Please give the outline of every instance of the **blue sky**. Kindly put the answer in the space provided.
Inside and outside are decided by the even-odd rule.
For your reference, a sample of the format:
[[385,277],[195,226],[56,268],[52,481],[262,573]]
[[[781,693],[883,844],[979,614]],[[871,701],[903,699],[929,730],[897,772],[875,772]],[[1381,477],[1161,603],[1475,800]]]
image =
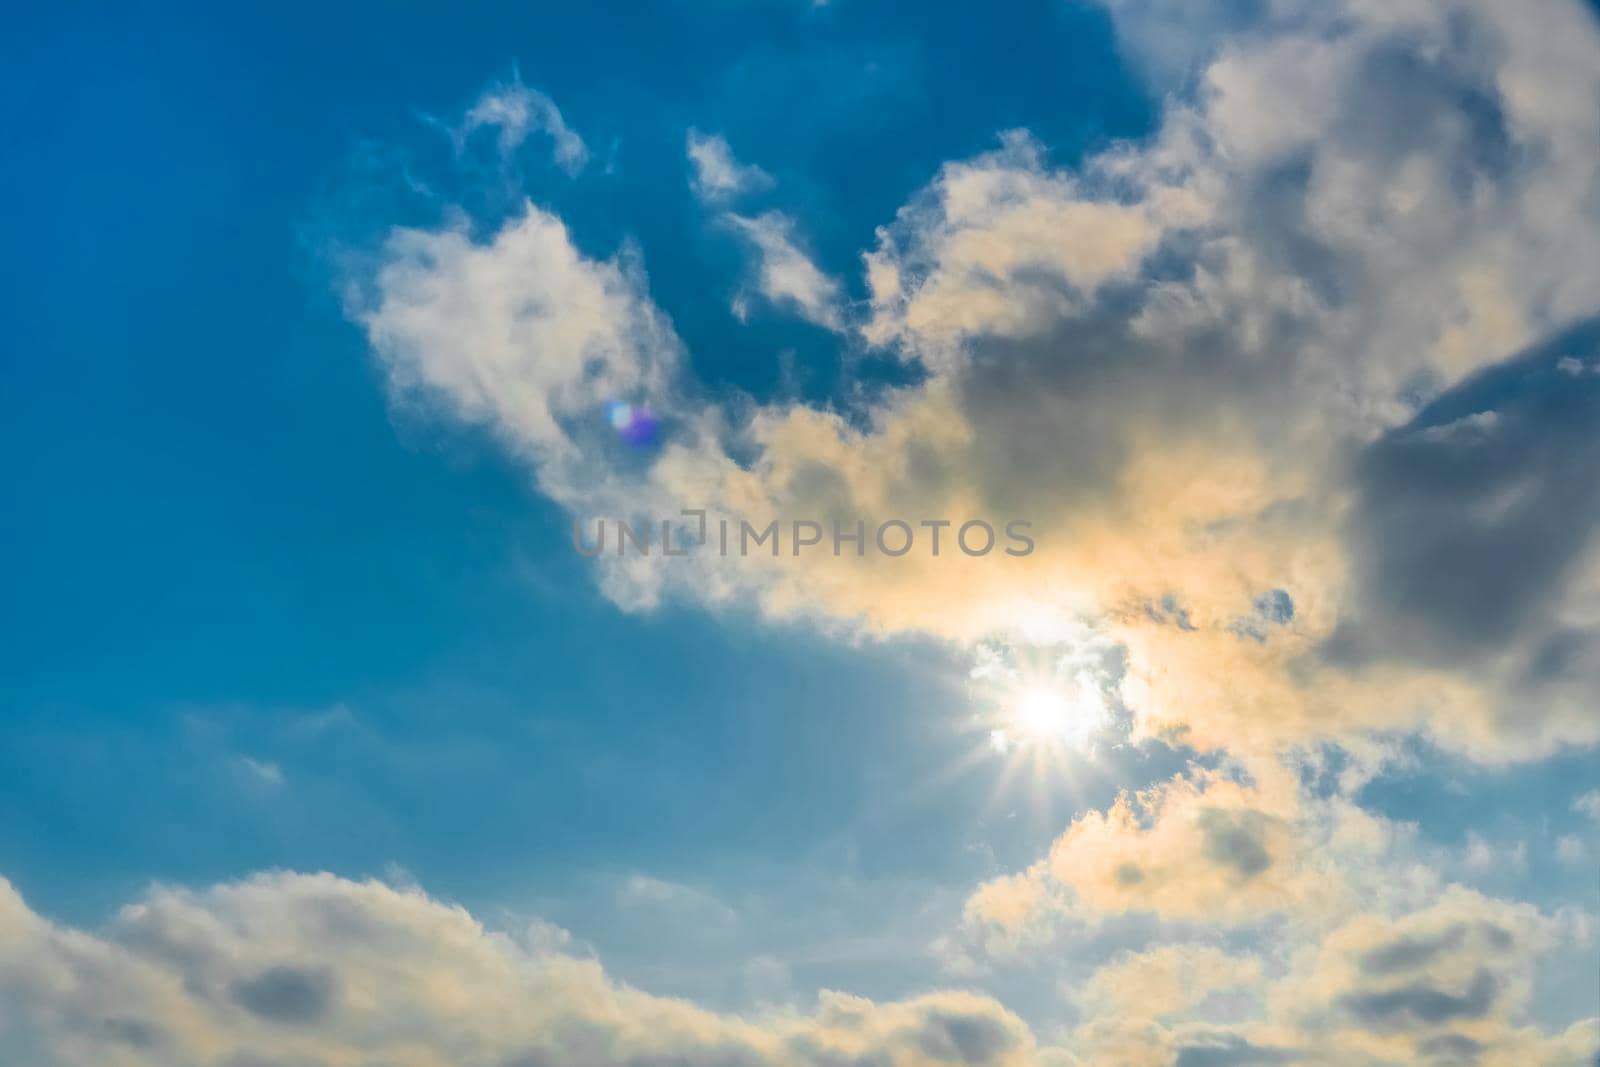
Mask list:
[[[523,68],[596,140],[615,139],[619,171],[591,191],[554,186],[582,239],[603,250],[629,234],[646,248],[662,302],[693,347],[708,387],[778,391],[776,349],[803,348],[810,391],[835,393],[839,347],[816,328],[779,321],[743,329],[709,293],[730,287],[740,269],[738,248],[700,219],[685,178],[684,131],[694,123],[740,135],[838,230],[815,235],[822,258],[847,266],[858,243],[943,159],[988,147],[997,128],[1033,121],[1078,144],[1136,130],[1148,106],[1120,77],[1099,12],[1039,12],[1057,45],[1082,50],[1089,72],[1016,71],[1016,87],[980,103],[934,73],[976,20],[927,26],[770,6],[716,14],[709,34],[673,14],[619,20],[624,40],[585,26],[553,27],[547,14],[486,13],[478,26],[431,18],[385,27],[382,59],[369,41],[373,14],[354,11],[309,33],[302,15],[212,17],[193,10],[131,16],[36,16],[20,40],[11,125],[27,138],[26,161],[9,171],[23,242],[42,256],[14,313],[18,352],[5,427],[10,454],[36,458],[7,467],[29,519],[8,529],[7,701],[19,738],[81,735],[80,720],[161,749],[177,740],[185,716],[276,717],[372,702],[412,706],[371,712],[407,732],[415,715],[492,732],[540,720],[581,750],[624,729],[638,760],[664,745],[695,766],[738,771],[737,754],[773,760],[798,741],[803,771],[848,786],[807,726],[832,709],[875,734],[880,714],[846,710],[907,685],[894,663],[866,662],[799,632],[744,639],[707,617],[628,619],[596,600],[561,515],[528,489],[523,474],[474,434],[393,425],[367,355],[331,295],[313,235],[367,221],[327,215],[370,191],[344,186],[365,141],[385,136],[423,155],[449,150],[420,117],[457,110],[487,83]],[[85,848],[96,879],[66,878],[51,888],[90,895],[100,877],[144,880],[292,862],[365,870],[390,857],[238,855],[237,822],[183,848],[179,870]],[[849,113],[857,95],[896,101],[891,136],[819,114],[808,131],[773,127],[770,110],[828,107],[807,86],[839,67],[861,79],[830,106]],[[166,780],[143,759],[91,773],[46,832],[104,833],[78,809],[106,772],[160,796]],[[1082,80],[1114,95],[1073,120],[1053,117],[1042,85]],[[19,818],[17,863],[40,854],[41,810]],[[630,811],[631,774],[620,774],[590,801]],[[819,687],[798,714],[784,677]],[[94,806],[143,825],[120,793]],[[841,659],[862,674],[848,685],[816,657]],[[448,59],[396,66],[393,57],[424,49]],[[539,777],[572,775],[570,758],[549,758]],[[754,79],[767,103],[756,109],[741,86]],[[437,701],[472,705],[427,715]],[[901,714],[939,699],[924,691]],[[52,74],[69,55],[77,76]]]
[[[1537,25],[1505,0],[1371,7],[1132,1],[921,7],[773,2],[657,5],[32,8],[0,45],[9,222],[0,558],[0,867],[17,900],[0,899],[0,989],[25,1007],[0,1019],[0,1051],[50,1063],[451,1063],[823,1063],[1102,1064],[1588,1062],[1599,1045],[1600,783],[1600,510],[1589,502],[1600,437],[1596,168],[1600,34],[1592,7],[1569,2]],[[585,560],[570,549],[573,520],[696,506],[751,517],[1028,516],[1041,546],[1033,558],[845,561]],[[333,901],[400,938],[442,982],[494,984],[563,1007],[522,1031],[407,986],[362,1018],[370,942],[316,934]],[[661,414],[662,438],[633,447],[607,436],[606,405],[622,400]],[[103,990],[32,996],[41,963],[113,974]],[[214,920],[216,970],[160,948]],[[1394,946],[1433,945],[1411,971],[1371,964]],[[175,977],[214,993],[176,1009],[157,992]],[[656,1046],[628,1020],[669,1017]],[[721,152],[725,184],[689,148]]]

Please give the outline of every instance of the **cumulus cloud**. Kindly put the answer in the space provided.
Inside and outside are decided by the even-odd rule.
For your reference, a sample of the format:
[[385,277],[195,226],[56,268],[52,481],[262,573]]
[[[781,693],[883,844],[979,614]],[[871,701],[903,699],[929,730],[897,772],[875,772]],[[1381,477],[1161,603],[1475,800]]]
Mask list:
[[1594,1022],[1587,1024],[1577,1033],[1546,1037],[1518,1022],[1530,995],[1530,962],[1551,943],[1553,924],[1527,905],[1494,900],[1454,886],[1430,907],[1399,916],[1360,915],[1331,933],[1272,994],[1273,1008],[1291,1017],[1302,1032],[1333,1040],[1367,1059],[1409,1062],[1552,1063],[1592,1054]]
[[[1529,906],[1491,899],[1453,886],[1428,905],[1393,914],[1359,912],[1275,959],[1227,953],[1207,945],[1177,944],[1117,956],[1089,978],[1078,997],[1086,1015],[1068,1043],[1082,1064],[1129,1067],[1199,1064],[1417,1064],[1554,1065],[1587,1062],[1600,1044],[1600,1019],[1586,1020],[1560,1032],[1544,1032],[1526,1023],[1532,961],[1550,945],[1556,924]],[[1246,996],[1242,1019],[1238,1004],[1208,1012],[1213,997],[1229,992]]]
[[[1431,872],[1385,859],[1396,832],[1342,798],[1315,798],[1285,778],[1284,754],[1414,732],[1482,761],[1530,758],[1600,738],[1600,553],[1595,506],[1596,377],[1579,372],[1600,359],[1593,293],[1599,292],[1600,31],[1582,5],[1561,3],[1536,23],[1489,2],[1385,6],[1350,2],[1266,4],[1243,31],[1225,5],[1192,5],[1206,32],[1181,44],[1141,4],[1114,3],[1112,16],[1168,102],[1154,132],[1063,169],[1028,133],[1007,133],[996,150],[945,165],[879,232],[863,259],[869,300],[859,323],[843,315],[841,287],[799,250],[788,215],[725,216],[755,252],[754,294],[914,365],[914,381],[849,412],[778,400],[731,410],[694,401],[678,342],[629,252],[601,261],[578,254],[559,220],[533,205],[486,239],[455,230],[396,232],[358,316],[398,390],[497,428],[551,495],[580,515],[693,507],[752,520],[1026,516],[1040,548],[1025,560],[860,556],[600,560],[602,589],[630,608],[672,597],[742,603],[859,633],[930,632],[970,651],[991,640],[1050,646],[1083,639],[1121,652],[1103,695],[1127,712],[1132,734],[1234,755],[1248,773],[1195,771],[1078,816],[1037,864],[992,879],[970,897],[965,934],[985,952],[1012,951],[1117,915],[1249,929],[1276,922],[1328,937],[1331,949],[1278,962],[1286,989],[1254,1026],[1153,1018],[1081,1036],[1108,1063],[1558,1062],[1593,1049],[1587,1029],[1551,1039],[1522,1019],[1538,922],[1504,918],[1512,948],[1498,949],[1484,918],[1453,927],[1416,899],[1441,887]],[[621,450],[595,420],[618,397],[652,406],[666,427],[654,453]],[[1435,945],[1446,970],[1381,964]],[[1451,897],[1460,913],[1498,908]]]
[[[1072,1034],[1071,1046],[1085,1067],[1116,1064],[1120,1067],[1167,1067],[1172,1064],[1251,1062],[1249,1054],[1268,1064],[1275,1050],[1254,1044],[1239,1034],[1203,1024],[1194,1014],[1215,995],[1241,992],[1257,998],[1263,979],[1263,961],[1250,955],[1234,955],[1205,944],[1177,943],[1143,951],[1122,953],[1095,971],[1074,996],[1085,1018]],[[1293,1062],[1287,1053],[1280,1062]]]
[[[977,955],[1001,963],[1089,951],[1108,936],[1142,938],[1143,945],[1103,959],[1097,970],[1065,987],[1081,1018],[1065,1044],[1083,1065],[1168,1067],[1188,1063],[1389,1064],[1573,1064],[1589,1062],[1600,1048],[1600,1019],[1585,1019],[1557,1031],[1536,1025],[1535,964],[1569,936],[1584,940],[1587,922],[1449,884],[1417,855],[1410,828],[1373,816],[1337,794],[1320,797],[1289,774],[1246,785],[1218,776],[1177,779],[1076,819],[1041,862],[1019,874],[1003,876],[980,887],[967,904],[968,944]],[[1126,922],[1130,912],[1156,921],[1155,929]]]
[[879,231],[879,247],[865,256],[873,313],[863,332],[875,343],[901,342],[920,357],[958,358],[951,348],[964,340],[980,337],[1019,338],[1043,335],[1063,320],[1088,310],[1097,288],[1116,279],[1132,279],[1169,225],[1198,220],[1202,205],[1179,190],[1164,190],[1142,202],[1126,203],[1096,193],[1083,178],[1046,168],[1041,146],[1022,130],[1005,134],[1002,149],[973,160],[946,164],[932,185],[901,210],[894,224]]
[[1134,793],[1125,793],[1105,812],[1091,811],[1079,816],[1053,844],[1047,858],[1020,875],[1004,876],[981,887],[968,901],[968,922],[1015,931],[1037,923],[1041,910],[1089,918],[1128,912],[1148,912],[1164,919],[1248,924],[1285,911],[1327,913],[1348,904],[1349,891],[1328,851],[1314,848],[1315,828],[1305,824],[1294,800],[1210,773],[1171,780]]
[[291,1064],[308,1067],[380,1062],[411,1067],[565,1067],[632,1067],[649,1062],[724,1067],[820,1067],[869,1062],[890,1067],[1019,1067],[1046,1062],[1026,1025],[988,998],[945,991],[889,1004],[825,991],[810,1014],[774,1014],[748,1019],[708,1012],[678,1000],[658,998],[611,980],[596,960],[565,955],[539,924],[526,934],[487,929],[466,912],[410,890],[323,876],[278,873],[196,891],[163,888],[126,907],[100,935],[58,926],[36,915],[6,882],[0,889],[0,1055],[43,1067],[185,1067],[204,1064]]
[[[807,1012],[770,1009],[749,1017],[714,1012],[618,983],[591,957],[572,953],[570,938],[539,921],[520,929],[495,929],[415,888],[279,872],[201,889],[156,888],[126,907],[99,933],[63,927],[35,914],[7,882],[0,883],[0,1055],[41,1067],[189,1067],[272,1063],[311,1067],[380,1062],[413,1067],[635,1067],[647,1063],[713,1067],[836,1067],[844,1063],[905,1067],[1079,1067],[1282,1062],[1300,1064],[1453,1063],[1467,1051],[1484,1065],[1565,1065],[1591,1054],[1600,1042],[1600,1019],[1551,1035],[1525,1024],[1530,962],[1556,935],[1552,922],[1534,910],[1452,888],[1427,907],[1393,916],[1359,915],[1281,966],[1205,944],[1178,944],[1116,955],[1072,993],[1085,1018],[1062,1045],[1042,1045],[1020,1019],[987,996],[945,990],[884,1003],[826,991]],[[1214,1017],[1216,998],[1242,995],[1255,1007],[1243,1021]]]
[[1137,953],[1125,952],[1095,972],[1078,994],[1078,1000],[1087,1011],[1123,1019],[1156,1019],[1190,1012],[1216,993],[1260,984],[1262,973],[1261,961],[1253,957],[1233,955],[1207,944],[1176,943]]
[[[1363,452],[1357,468],[1358,497],[1352,520],[1358,581],[1348,620],[1329,639],[1328,655],[1363,662],[1390,657],[1462,667],[1470,663],[1489,684],[1544,699],[1549,727],[1580,733],[1593,718],[1588,708],[1600,684],[1600,633],[1593,613],[1600,588],[1595,584],[1600,507],[1583,488],[1600,458],[1600,383],[1567,381],[1556,366],[1559,352],[1600,350],[1600,324],[1591,321],[1476,376],[1442,395],[1405,425],[1394,429]],[[1527,718],[1526,705],[1509,694],[1501,705],[1507,717]]]
[[[921,380],[849,414],[776,401],[734,411],[688,403],[670,327],[650,303],[638,262],[584,260],[554,218],[535,206],[484,242],[451,230],[398,233],[361,320],[393,376],[531,446],[540,483],[575,511],[593,514],[619,499],[785,520],[896,514],[1026,516],[1040,533],[1038,553],[1014,565],[950,566],[950,561],[814,558],[784,566],[653,560],[601,565],[603,589],[629,607],[675,597],[754,600],[764,610],[866,631],[924,630],[965,643],[1088,622],[1128,651],[1123,695],[1139,736],[1182,736],[1197,747],[1255,751],[1388,730],[1421,730],[1480,759],[1526,758],[1599,737],[1592,654],[1599,574],[1589,496],[1572,490],[1593,449],[1591,391],[1562,367],[1597,358],[1588,332],[1561,333],[1600,292],[1600,203],[1591,162],[1600,151],[1600,34],[1581,4],[1558,3],[1537,25],[1489,2],[1385,8],[1353,2],[1192,6],[1192,48],[1145,4],[1111,4],[1125,46],[1148,55],[1168,104],[1154,133],[1062,169],[1026,132],[1007,133],[997,151],[947,164],[882,230],[863,258],[869,294],[861,339],[922,368]],[[800,250],[788,215],[725,216],[755,253],[752,294],[832,329],[846,329],[840,286]],[[631,389],[680,419],[653,459],[613,455],[579,432],[584,405]],[[747,184],[719,140],[691,138],[697,180],[709,190]],[[588,277],[598,295],[562,301],[554,280]],[[604,389],[571,371],[596,344]],[[501,353],[490,365],[469,335]]]
[[617,454],[603,452],[608,437],[600,432],[604,404],[619,401],[666,404],[680,348],[670,325],[644,293],[645,281],[637,261],[626,254],[602,262],[580,254],[560,219],[530,204],[487,244],[475,242],[464,227],[431,231],[397,228],[384,243],[381,267],[370,285],[353,290],[348,310],[362,325],[384,365],[397,403],[443,404],[453,417],[492,428],[515,450],[533,461],[546,491],[563,500],[603,479]]

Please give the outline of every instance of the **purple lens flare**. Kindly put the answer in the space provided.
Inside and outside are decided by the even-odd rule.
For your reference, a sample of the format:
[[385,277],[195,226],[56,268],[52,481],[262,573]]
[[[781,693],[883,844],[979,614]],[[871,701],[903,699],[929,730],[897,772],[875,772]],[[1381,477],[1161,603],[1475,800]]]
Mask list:
[[636,447],[645,447],[655,443],[659,432],[660,422],[648,405],[614,402],[607,405],[607,418],[614,430],[622,440]]

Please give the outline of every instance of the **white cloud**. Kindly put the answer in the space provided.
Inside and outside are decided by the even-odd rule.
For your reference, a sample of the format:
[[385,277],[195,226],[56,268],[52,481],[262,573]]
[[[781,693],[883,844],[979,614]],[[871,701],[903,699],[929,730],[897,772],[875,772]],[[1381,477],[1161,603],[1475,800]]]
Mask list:
[[696,195],[703,201],[711,202],[727,200],[741,195],[770,189],[774,184],[772,177],[758,166],[742,164],[734,157],[726,140],[719,135],[708,135],[693,129],[688,132],[686,153],[694,169],[691,185]]
[[1088,309],[1100,285],[1133,276],[1169,226],[1201,222],[1201,203],[1179,189],[1131,203],[1094,193],[1082,179],[1045,167],[1042,147],[1022,130],[1005,134],[1001,150],[967,161],[947,163],[931,186],[901,210],[893,226],[880,230],[878,248],[865,256],[873,313],[863,331],[877,344],[900,342],[923,358],[939,359],[962,341],[975,336],[1028,337],[1048,333],[1057,322]]
[[1575,798],[1572,804],[1573,811],[1587,816],[1592,819],[1600,821],[1600,788],[1585,793]]
[[498,147],[503,157],[508,157],[520,147],[531,134],[538,133],[550,137],[554,161],[574,175],[587,163],[589,153],[582,139],[567,126],[560,111],[549,97],[523,84],[518,77],[486,91],[466,113],[461,123],[452,132],[458,151],[472,134],[481,129],[492,128],[498,131]]
[[842,330],[841,286],[838,280],[822,272],[795,241],[793,220],[774,210],[753,218],[730,214],[722,218],[753,247],[756,257],[754,289],[774,306],[795,312],[808,321],[833,330]]
[[721,1015],[618,984],[593,960],[565,955],[566,937],[541,923],[523,934],[487,929],[465,911],[408,890],[320,875],[276,873],[199,891],[160,888],[125,908],[102,934],[59,927],[36,914],[0,879],[0,1058],[37,1067],[167,1067],[269,1063],[312,1067],[380,1063],[406,1067],[466,1067],[515,1064],[619,1067],[668,1062],[686,1067],[819,1067],[868,1061],[894,1067],[952,1064],[1022,1067],[1043,1062],[1027,1027],[989,998],[949,991],[886,1004],[824,991],[811,1013],[778,1012],[750,1019]]
[[[1189,54],[1195,77],[1168,85],[1157,130],[1062,169],[1027,135],[1010,135],[997,152],[950,164],[885,227],[865,259],[871,302],[862,333],[930,372],[924,380],[847,414],[788,402],[725,408],[674,401],[678,344],[633,265],[579,256],[558,220],[535,207],[483,244],[454,229],[397,233],[361,319],[397,385],[496,427],[532,457],[542,487],[569,507],[592,516],[626,498],[634,508],[704,506],[760,521],[833,515],[1026,513],[1043,535],[1037,554],[1010,569],[817,559],[787,565],[639,560],[601,565],[604,591],[629,607],[676,595],[707,601],[753,600],[770,615],[808,615],[844,629],[929,631],[964,643],[1087,622],[1127,652],[1123,694],[1138,736],[1181,735],[1197,746],[1258,756],[1292,744],[1413,730],[1484,760],[1529,758],[1600,737],[1591,709],[1600,663],[1584,651],[1600,586],[1600,555],[1575,512],[1547,569],[1558,576],[1510,610],[1456,611],[1451,592],[1480,583],[1486,568],[1432,582],[1402,554],[1471,533],[1486,551],[1579,497],[1541,469],[1509,474],[1494,500],[1435,501],[1435,530],[1410,520],[1407,464],[1376,450],[1431,397],[1590,309],[1600,285],[1600,210],[1592,196],[1600,117],[1579,103],[1600,93],[1600,34],[1580,4],[1559,3],[1537,26],[1495,4],[1280,3],[1218,50],[1203,42]],[[790,217],[727,215],[756,253],[750,293],[836,330],[849,327],[840,285],[799,249]],[[653,462],[574,436],[590,407],[630,390],[683,422]],[[1455,434],[1419,427],[1415,466],[1446,464],[1448,449],[1495,449],[1518,433],[1550,433],[1539,413],[1484,405]],[[1293,614],[1241,641],[1239,621],[1268,590],[1292,600]],[[1112,12],[1130,46],[1166,31],[1145,6],[1118,2]],[[1395,490],[1384,498],[1381,460],[1393,461]],[[1518,452],[1557,465],[1556,448]],[[1234,26],[1207,6],[1203,26]],[[594,345],[596,379],[578,372]]]
[[1488,869],[1494,863],[1494,852],[1483,838],[1475,833],[1468,833],[1465,854],[1465,861],[1469,867],[1480,871]]
[[1080,814],[1051,846],[1047,858],[1019,874],[999,877],[980,887],[967,902],[966,919],[985,941],[991,928],[1022,934],[1022,942],[1001,939],[1006,948],[1024,947],[1051,929],[1040,914],[1056,913],[1088,921],[1126,913],[1149,913],[1164,920],[1238,926],[1258,923],[1289,912],[1307,919],[1347,913],[1356,898],[1347,879],[1349,852],[1365,856],[1389,844],[1384,834],[1353,836],[1348,821],[1363,814],[1333,807],[1313,809],[1280,781],[1268,788],[1246,786],[1215,773],[1176,778],[1133,794],[1123,793],[1106,811]]
[[471,239],[464,227],[428,231],[398,228],[388,237],[369,300],[352,299],[351,314],[362,324],[400,403],[443,401],[456,418],[494,428],[515,450],[535,462],[544,489],[559,499],[606,480],[606,457],[584,456],[585,433],[604,432],[602,407],[612,401],[663,407],[679,356],[679,344],[669,324],[647,297],[641,270],[624,255],[604,262],[587,258],[574,247],[562,220],[530,204],[486,245]]
[[[1600,1019],[1544,1033],[1525,1023],[1531,961],[1554,941],[1558,926],[1531,908],[1452,888],[1409,912],[1357,915],[1277,961],[1197,943],[1119,953],[1070,993],[1087,1015],[1063,1047],[1042,1046],[1022,1021],[988,996],[946,990],[883,1003],[825,990],[808,1010],[770,1008],[744,1017],[719,1013],[620,984],[593,958],[574,955],[571,935],[542,921],[500,931],[413,888],[278,871],[200,890],[154,888],[96,933],[60,926],[38,915],[0,879],[0,1057],[40,1067],[167,1067],[267,1063],[314,1067],[383,1063],[404,1067],[501,1067],[505,1065],[820,1067],[869,1062],[887,1067],[1169,1067],[1189,1049],[1284,1049],[1308,1067],[1384,1062],[1426,1062],[1431,1050],[1472,1045],[1486,1065],[1557,1067],[1591,1055],[1600,1042]],[[754,961],[760,982],[786,989],[793,976],[775,961]],[[1244,997],[1218,1015],[1217,998]],[[1238,1003],[1256,1006],[1239,1020]]]
[[1261,961],[1255,957],[1234,955],[1206,944],[1174,943],[1141,952],[1124,952],[1096,971],[1075,995],[1086,1012],[1127,1020],[1150,1020],[1179,1015],[1197,1008],[1215,993],[1259,985],[1262,977]]
[[285,780],[281,767],[275,763],[241,755],[233,762],[241,776],[253,785],[277,788],[283,785]]
[[738,913],[711,894],[687,885],[636,873],[624,879],[618,890],[618,900],[623,906],[657,912],[663,915],[719,925],[729,925],[738,921]]
[[1600,1019],[1587,1019],[1555,1032],[1542,1031],[1526,1022],[1532,994],[1532,962],[1554,943],[1558,923],[1526,906],[1487,898],[1456,886],[1437,894],[1432,904],[1397,913],[1366,912],[1297,941],[1274,940],[1282,950],[1265,957],[1224,953],[1210,946],[1178,944],[1116,957],[1089,978],[1080,995],[1089,1011],[1068,1044],[1085,1067],[1170,1067],[1175,1063],[1290,1063],[1312,1067],[1353,1064],[1410,1063],[1555,1066],[1589,1061],[1600,1044]]
[[[723,211],[717,217],[718,222],[736,232],[750,247],[755,258],[753,290],[773,306],[835,331],[843,329],[840,282],[821,271],[796,241],[794,220],[781,212],[769,211],[754,217]],[[694,170],[690,185],[698,198],[706,204],[724,203],[739,196],[769,189],[775,184],[770,175],[754,165],[740,164],[721,135],[705,135],[691,128],[687,141],[687,154]],[[742,292],[734,298],[731,311],[742,322],[747,320],[750,309],[750,293]]]

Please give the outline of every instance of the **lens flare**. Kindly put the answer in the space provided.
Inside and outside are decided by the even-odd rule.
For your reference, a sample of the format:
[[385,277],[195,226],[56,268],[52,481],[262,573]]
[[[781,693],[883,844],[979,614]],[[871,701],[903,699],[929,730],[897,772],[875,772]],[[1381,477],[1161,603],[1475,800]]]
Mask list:
[[606,415],[613,429],[622,440],[631,445],[642,447],[655,443],[659,430],[659,421],[648,405],[613,402],[607,406]]

